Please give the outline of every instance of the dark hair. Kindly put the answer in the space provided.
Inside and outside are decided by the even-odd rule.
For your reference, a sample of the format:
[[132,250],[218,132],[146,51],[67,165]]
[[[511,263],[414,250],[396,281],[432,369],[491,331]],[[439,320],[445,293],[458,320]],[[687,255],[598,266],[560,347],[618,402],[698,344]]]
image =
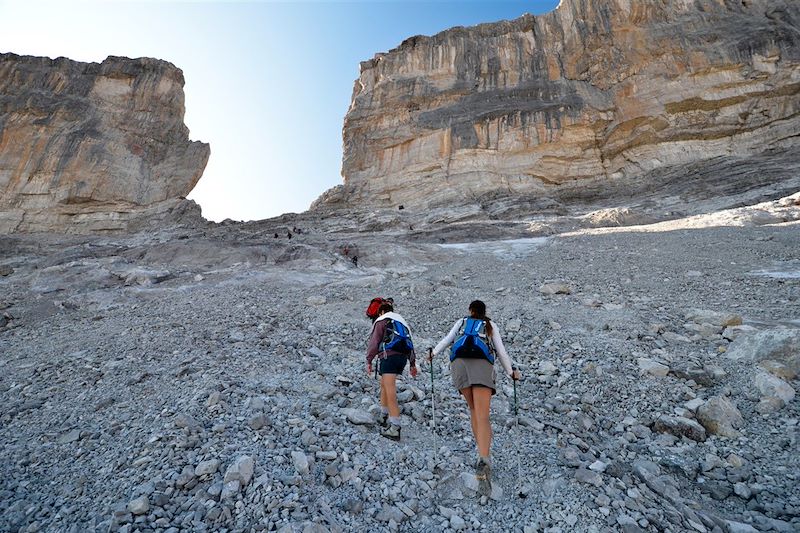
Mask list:
[[378,314],[379,316],[387,312],[391,312],[393,311],[393,307],[391,303],[384,301],[380,306],[378,310]]
[[492,334],[492,328],[491,319],[486,316],[486,307],[485,303],[479,300],[475,300],[470,303],[468,308],[470,312],[471,317],[474,318],[484,320],[486,324],[486,332],[490,337]]

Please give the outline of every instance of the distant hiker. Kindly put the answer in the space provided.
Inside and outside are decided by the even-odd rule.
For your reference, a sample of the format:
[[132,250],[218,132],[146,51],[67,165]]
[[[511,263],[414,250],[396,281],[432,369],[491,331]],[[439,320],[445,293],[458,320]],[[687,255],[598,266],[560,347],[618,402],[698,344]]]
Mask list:
[[290,239],[292,238],[292,235],[291,231],[287,230],[287,238]]
[[352,258],[352,262],[357,268],[358,264],[358,257],[354,255]]
[[454,344],[450,354],[452,383],[465,398],[469,408],[472,431],[477,444],[478,458],[476,465],[476,477],[483,482],[484,491],[489,485],[491,465],[490,451],[492,432],[489,418],[491,396],[496,394],[494,362],[497,355],[506,373],[515,380],[521,379],[520,372],[514,368],[502,342],[498,326],[486,316],[486,306],[481,300],[475,300],[469,304],[469,316],[458,320],[449,332],[434,348],[430,358],[440,353],[449,345]]
[[404,318],[393,310],[392,303],[384,302],[379,309],[379,317],[373,324],[369,340],[367,354],[367,372],[370,376],[373,371],[373,360],[377,357],[376,371],[380,376],[380,395],[382,436],[396,441],[400,440],[400,411],[397,400],[396,391],[396,382],[397,376],[402,374],[407,360],[410,364],[410,371],[412,378],[417,376],[416,359],[410,329]]
[[347,257],[349,256],[349,248],[346,244],[343,249],[343,255]]

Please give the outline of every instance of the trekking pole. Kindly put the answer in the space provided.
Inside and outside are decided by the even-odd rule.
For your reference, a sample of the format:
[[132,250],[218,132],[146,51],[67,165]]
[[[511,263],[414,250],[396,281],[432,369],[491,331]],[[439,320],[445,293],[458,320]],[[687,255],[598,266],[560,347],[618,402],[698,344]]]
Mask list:
[[432,357],[432,348],[429,348],[429,360],[431,379],[431,396],[432,418],[432,423],[434,455],[434,471],[438,462],[438,454],[436,432],[435,403],[434,374],[434,367]]
[[513,378],[513,374],[512,376],[514,397],[515,432],[515,445],[517,460],[517,493],[520,498],[525,498],[526,494],[522,490],[522,483],[521,462],[519,446],[519,442],[520,438],[519,429],[518,403],[517,394],[517,380]]

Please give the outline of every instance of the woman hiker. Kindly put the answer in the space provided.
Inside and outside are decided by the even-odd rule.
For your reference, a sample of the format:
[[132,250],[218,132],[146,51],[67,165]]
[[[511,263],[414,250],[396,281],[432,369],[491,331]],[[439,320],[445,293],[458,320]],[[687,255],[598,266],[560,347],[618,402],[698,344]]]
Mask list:
[[396,441],[400,441],[400,411],[397,400],[396,391],[396,380],[398,375],[402,374],[408,359],[410,366],[410,371],[412,378],[417,376],[416,359],[409,327],[404,318],[397,313],[393,312],[393,305],[385,300],[377,311],[379,315],[373,324],[367,351],[367,372],[370,376],[373,371],[372,361],[377,357],[377,371],[380,375],[380,393],[382,436]]
[[519,380],[521,376],[519,370],[515,369],[502,341],[498,326],[486,316],[486,306],[481,300],[475,300],[469,304],[469,316],[458,320],[447,335],[432,350],[430,360],[452,343],[451,358],[451,373],[453,384],[464,397],[469,408],[472,431],[477,445],[478,457],[476,468],[476,477],[488,485],[491,467],[490,451],[492,432],[489,418],[491,396],[496,394],[494,363],[496,353],[506,373],[514,380]]

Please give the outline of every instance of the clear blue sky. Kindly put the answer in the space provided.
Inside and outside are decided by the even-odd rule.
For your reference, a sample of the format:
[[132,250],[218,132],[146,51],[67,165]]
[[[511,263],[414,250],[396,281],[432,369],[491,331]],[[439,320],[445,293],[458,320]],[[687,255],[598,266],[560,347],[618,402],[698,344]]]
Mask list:
[[516,18],[524,13],[541,14],[556,8],[559,0],[503,1],[421,1],[163,2],[0,0],[0,52],[56,57],[63,56],[82,61],[101,61],[109,55],[157,57],[171,62],[183,70],[186,81],[186,120],[192,139],[211,143],[211,157],[203,177],[190,196],[202,206],[204,217],[211,219],[255,220],[303,210],[323,191],[341,182],[341,129],[361,61],[395,47],[406,38],[418,34],[430,35],[451,27]]

